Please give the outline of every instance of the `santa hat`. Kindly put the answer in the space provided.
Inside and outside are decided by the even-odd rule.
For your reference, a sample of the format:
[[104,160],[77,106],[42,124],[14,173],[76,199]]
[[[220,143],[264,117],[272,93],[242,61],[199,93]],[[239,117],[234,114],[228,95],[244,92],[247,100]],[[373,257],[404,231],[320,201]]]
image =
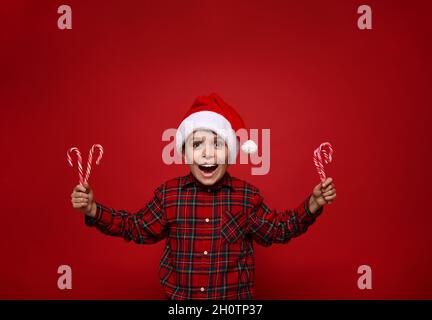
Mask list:
[[[246,129],[243,120],[233,107],[224,102],[218,94],[213,93],[208,96],[201,96],[197,98],[192,106],[184,116],[181,123],[178,128],[176,134],[176,149],[181,155],[184,143],[190,134],[199,129],[204,129],[213,131],[225,140],[229,150],[228,163],[235,163],[236,158],[239,151],[238,145],[240,144],[240,140],[236,135],[237,130],[242,129]],[[248,153],[253,153],[257,151],[257,146],[255,142],[251,140],[246,140],[241,146],[242,151]]]

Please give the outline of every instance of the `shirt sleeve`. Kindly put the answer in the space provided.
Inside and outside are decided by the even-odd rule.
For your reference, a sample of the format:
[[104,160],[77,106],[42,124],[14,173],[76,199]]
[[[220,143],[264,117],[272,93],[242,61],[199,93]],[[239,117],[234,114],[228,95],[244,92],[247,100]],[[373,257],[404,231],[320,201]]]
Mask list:
[[314,223],[316,219],[323,211],[323,206],[313,214],[309,209],[309,201],[311,193],[299,206],[293,210],[278,211],[274,209],[272,211],[264,202],[262,197],[259,193],[254,196],[253,202],[254,206],[250,215],[249,230],[255,242],[263,246],[269,246],[274,243],[286,243],[294,237],[296,237],[304,233],[310,225]]
[[162,191],[159,188],[155,190],[153,198],[141,209],[135,213],[131,213],[124,210],[115,210],[96,202],[96,214],[94,218],[85,215],[85,224],[90,227],[94,227],[106,235],[122,237],[127,242],[132,240],[139,244],[148,244],[155,243],[165,238],[167,233],[166,222],[166,218],[163,203]]

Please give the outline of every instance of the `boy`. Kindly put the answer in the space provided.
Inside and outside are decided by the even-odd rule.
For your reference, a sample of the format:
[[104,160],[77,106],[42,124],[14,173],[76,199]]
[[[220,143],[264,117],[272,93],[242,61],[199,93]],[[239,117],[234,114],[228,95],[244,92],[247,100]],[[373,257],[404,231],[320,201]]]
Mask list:
[[[325,204],[330,203],[336,198],[336,191],[331,177],[314,187],[312,193],[296,209],[283,211],[271,210],[264,203],[258,188],[240,179],[231,176],[227,170],[228,165],[234,163],[239,150],[239,144],[234,131],[244,127],[243,121],[234,109],[228,105],[215,93],[207,97],[199,97],[184,117],[177,131],[176,147],[189,167],[191,173],[167,181],[157,188],[152,199],[136,213],[114,210],[95,201],[93,191],[89,185],[75,187],[71,196],[73,207],[85,213],[85,224],[109,235],[122,237],[127,241],[132,240],[139,244],[150,244],[165,239],[166,243],[159,270],[160,281],[169,299],[253,299],[254,269],[253,241],[266,247],[274,243],[286,243],[292,238],[304,233],[321,213]],[[249,141],[241,147],[243,151],[251,152],[253,142]]]

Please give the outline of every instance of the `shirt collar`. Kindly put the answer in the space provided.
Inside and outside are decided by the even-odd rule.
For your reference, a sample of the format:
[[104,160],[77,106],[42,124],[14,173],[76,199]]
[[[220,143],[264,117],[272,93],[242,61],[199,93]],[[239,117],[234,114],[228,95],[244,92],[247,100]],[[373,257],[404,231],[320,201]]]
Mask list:
[[232,189],[234,189],[232,182],[232,178],[230,174],[229,174],[227,170],[224,175],[219,181],[214,184],[210,186],[204,185],[196,179],[194,175],[190,172],[185,176],[182,177],[180,183],[180,188],[182,189],[192,185],[194,185],[203,189],[209,190],[217,190],[223,187],[228,187]]

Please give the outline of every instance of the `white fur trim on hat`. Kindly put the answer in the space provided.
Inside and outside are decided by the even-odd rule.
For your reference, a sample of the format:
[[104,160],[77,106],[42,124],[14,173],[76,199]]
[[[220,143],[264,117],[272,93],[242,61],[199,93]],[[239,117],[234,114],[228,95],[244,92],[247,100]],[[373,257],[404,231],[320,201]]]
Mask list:
[[228,163],[231,164],[235,163],[239,149],[236,135],[229,121],[219,113],[208,111],[201,111],[193,113],[183,120],[176,132],[176,148],[179,154],[182,154],[182,148],[184,143],[190,134],[194,132],[195,130],[204,129],[210,130],[215,132],[224,139],[228,147]]

